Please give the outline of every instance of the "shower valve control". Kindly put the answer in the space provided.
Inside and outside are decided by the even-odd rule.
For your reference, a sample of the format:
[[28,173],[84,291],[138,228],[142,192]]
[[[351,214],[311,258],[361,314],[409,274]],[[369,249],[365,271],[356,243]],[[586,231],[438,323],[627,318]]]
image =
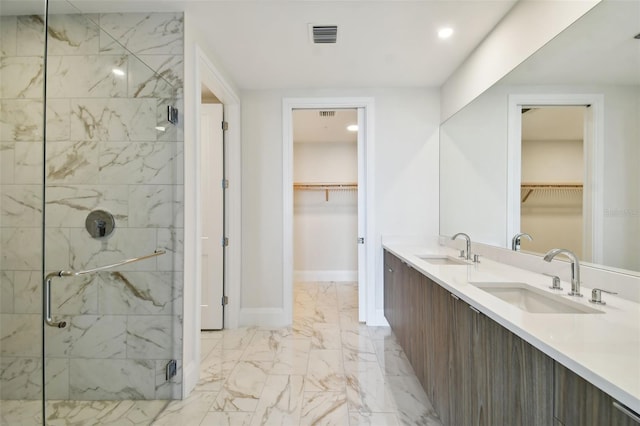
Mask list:
[[85,222],[85,226],[90,235],[94,238],[103,238],[109,236],[113,231],[115,227],[115,220],[111,214],[103,210],[95,210],[88,215]]

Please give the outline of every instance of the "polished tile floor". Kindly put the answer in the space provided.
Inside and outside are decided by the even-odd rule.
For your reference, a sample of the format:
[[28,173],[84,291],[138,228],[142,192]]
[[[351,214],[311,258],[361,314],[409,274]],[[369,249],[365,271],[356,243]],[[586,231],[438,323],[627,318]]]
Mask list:
[[[437,425],[441,424],[402,350],[388,327],[369,327],[358,323],[358,301],[357,286],[352,283],[296,283],[294,292],[294,322],[292,327],[273,329],[254,327],[202,333],[200,381],[188,399],[180,401],[160,401],[80,402],[60,401],[50,403],[48,425],[209,425],[213,426],[292,425],[381,425]],[[2,424],[30,424],[18,421],[20,414],[3,403]]]

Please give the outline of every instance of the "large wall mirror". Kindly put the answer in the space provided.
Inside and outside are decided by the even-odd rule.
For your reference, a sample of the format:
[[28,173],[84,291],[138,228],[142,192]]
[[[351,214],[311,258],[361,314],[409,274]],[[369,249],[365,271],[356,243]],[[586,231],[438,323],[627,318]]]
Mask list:
[[557,247],[569,248],[578,253],[583,261],[624,273],[640,275],[640,0],[604,0],[484,93],[441,125],[440,137],[440,234],[448,236],[460,231],[469,234],[473,241],[511,249],[513,234],[528,232],[534,240],[522,239],[521,250],[538,253]]

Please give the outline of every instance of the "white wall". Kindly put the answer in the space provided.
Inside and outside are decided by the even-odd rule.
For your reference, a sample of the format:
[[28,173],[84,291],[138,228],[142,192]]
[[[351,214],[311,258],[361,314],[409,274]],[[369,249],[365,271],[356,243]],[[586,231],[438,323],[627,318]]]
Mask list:
[[601,0],[549,1],[520,0],[505,17],[456,71],[452,74],[441,88],[441,121],[446,120],[490,87],[581,16],[597,4]]
[[[296,190],[294,194],[294,280],[299,281],[357,281],[357,208],[357,191],[331,191],[327,194],[323,191]],[[357,182],[357,143],[294,143],[294,153],[293,170],[294,182],[307,183],[319,182],[352,183]]]
[[398,89],[288,90],[246,91],[242,93],[243,219],[242,311],[283,307],[283,231],[282,98],[290,97],[373,97],[375,102],[375,147],[376,259],[375,295],[377,308],[382,309],[382,258],[381,235],[438,235],[438,145],[439,99],[437,90],[422,88]]

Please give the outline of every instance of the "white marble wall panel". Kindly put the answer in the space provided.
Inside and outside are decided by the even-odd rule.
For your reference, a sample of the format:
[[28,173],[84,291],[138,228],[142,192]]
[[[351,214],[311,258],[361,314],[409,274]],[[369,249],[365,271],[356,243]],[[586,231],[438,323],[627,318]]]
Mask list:
[[182,70],[183,64],[182,56],[166,55],[145,55],[142,59],[144,62],[134,57],[129,60],[128,89],[129,97],[138,98],[175,98],[182,95],[182,73],[178,70]]
[[64,270],[68,270],[70,262],[70,230],[65,228],[45,228],[45,271]]
[[85,400],[153,399],[155,395],[155,361],[133,360],[80,359],[70,359],[70,399]]
[[100,167],[99,171],[100,183],[105,184],[173,184],[177,176],[176,172],[179,159],[177,143],[163,142],[122,143],[110,142],[102,144],[99,162]]
[[67,327],[62,329],[47,327],[45,331],[47,339],[46,355],[52,357],[76,357],[98,359],[109,359],[126,358],[126,316],[116,316],[78,315],[71,317],[60,315],[54,312],[52,316],[54,319],[67,321]]
[[[0,140],[7,141],[35,141],[41,144],[43,129],[42,123],[43,115],[43,104],[41,100],[33,99],[0,99]],[[47,139],[53,141],[66,140],[69,136],[69,100],[49,100],[47,104]]]
[[[48,362],[48,397],[64,399],[180,398],[182,381],[181,352],[183,241],[183,134],[180,127],[167,123],[166,105],[176,105],[182,114],[183,58],[183,14],[87,15],[65,15],[54,13],[50,19],[47,115],[47,160],[43,169],[42,83],[43,19],[37,16],[0,17],[0,152],[0,314],[0,370],[2,398],[37,398],[42,388],[37,384],[40,334],[41,326],[41,251],[42,181],[46,179],[45,271],[90,269],[166,248],[167,255],[122,267],[111,273],[52,280],[52,312],[54,319],[68,321],[66,329],[46,328]],[[112,236],[99,240],[91,238],[84,228],[85,217],[93,209],[104,209],[115,215],[116,229]],[[178,359],[178,375],[167,382],[164,369],[169,359]],[[144,63],[113,41],[108,32],[118,37],[127,46],[135,50]],[[108,28],[102,32],[93,21],[104,18]],[[121,68],[127,75],[117,78],[112,69]]]
[[13,356],[38,357],[41,355],[39,342],[41,341],[41,335],[40,328],[42,316],[38,314],[0,314],[0,341],[3,343],[0,346],[0,355],[12,357]]
[[131,227],[146,227],[169,228],[173,226],[177,223],[182,223],[184,199],[183,186],[179,185],[137,185],[130,186],[129,195],[129,222]]
[[14,312],[19,314],[26,313],[39,314],[42,310],[42,273],[34,271],[15,271],[14,276]]
[[42,252],[40,248],[41,232],[40,228],[3,228],[0,228],[0,247],[2,247],[2,251],[0,251],[0,270],[38,270],[41,266],[41,256]]
[[[70,261],[69,266],[74,270],[81,270],[94,268],[115,263],[123,260],[153,253],[156,249],[156,229],[116,228],[110,238],[102,240],[93,239],[84,228],[78,229],[70,229],[70,236],[71,244],[69,249]],[[156,271],[156,257],[146,260],[118,267],[118,271]]]
[[98,142],[94,141],[76,141],[74,142],[52,142],[47,145],[47,154],[46,177],[48,183],[55,184],[59,183],[76,184],[99,184],[98,161],[99,156],[98,147]]
[[44,79],[44,68],[42,56],[34,56],[32,57],[4,57],[0,59],[0,72],[3,76],[0,80],[0,97],[4,99],[19,98],[30,98],[35,99],[42,98],[43,94],[42,90]]
[[[179,13],[172,14],[168,13],[159,14],[132,13],[128,14],[101,14],[100,19],[100,26],[112,37],[134,54],[175,54],[179,55],[183,53],[183,15]],[[117,50],[121,46],[115,45],[110,38],[101,39],[101,52],[110,52],[112,48]]]
[[6,271],[2,270],[4,271],[0,271],[0,314],[7,313],[14,313],[14,304],[13,300],[14,296],[14,289],[15,271]]
[[42,161],[44,153],[41,144],[32,142],[16,142],[14,146],[14,183],[19,184],[31,184],[42,185],[43,179],[43,172]]
[[[158,244],[158,248],[166,251],[166,254],[158,258],[158,271],[174,271],[178,272],[184,270],[184,243],[184,229],[158,229],[157,232]],[[176,274],[176,278],[182,274]]]
[[42,218],[42,187],[38,185],[0,185],[0,222],[3,227],[37,227],[41,224]]
[[[98,15],[70,14],[59,14],[51,13],[48,20],[48,55],[85,55],[99,53],[99,30],[97,26],[91,19],[97,22]],[[17,37],[20,42],[17,48],[18,55],[42,55],[44,51],[44,41],[43,20],[41,16],[18,16]]]
[[54,278],[51,285],[52,313],[58,316],[64,316],[94,314],[99,314],[98,304],[99,282],[98,278],[94,275],[84,275],[75,277]]
[[121,272],[115,271],[107,273],[100,273],[100,313],[115,315],[148,314],[169,315],[173,314],[173,307],[175,299],[173,285],[173,274],[169,272]]
[[54,185],[47,187],[46,192],[47,205],[46,220],[48,227],[84,227],[86,218],[91,211],[98,209],[106,210],[113,215],[118,228],[125,228],[129,226],[128,212],[129,208],[128,201],[128,185]]
[[135,315],[129,315],[127,318],[126,333],[127,331],[127,357],[139,359],[171,359],[173,354],[172,350],[174,341],[173,336],[173,323],[174,319],[172,316],[152,315],[147,316]]
[[15,142],[4,142],[0,144],[0,183],[5,184],[10,184],[14,183],[14,174],[15,166],[14,168],[15,158]]
[[152,99],[71,99],[70,140],[132,141],[156,141],[156,135],[156,101]]
[[[88,56],[51,56],[48,61],[48,83],[47,94],[49,98],[82,98],[91,97],[96,98],[127,97],[127,81],[128,55],[110,55],[106,56],[90,55]],[[121,70],[125,75],[115,74],[114,70]]]
[[2,16],[0,19],[0,57],[9,56],[16,56],[17,38],[16,39],[17,32],[17,16]]

